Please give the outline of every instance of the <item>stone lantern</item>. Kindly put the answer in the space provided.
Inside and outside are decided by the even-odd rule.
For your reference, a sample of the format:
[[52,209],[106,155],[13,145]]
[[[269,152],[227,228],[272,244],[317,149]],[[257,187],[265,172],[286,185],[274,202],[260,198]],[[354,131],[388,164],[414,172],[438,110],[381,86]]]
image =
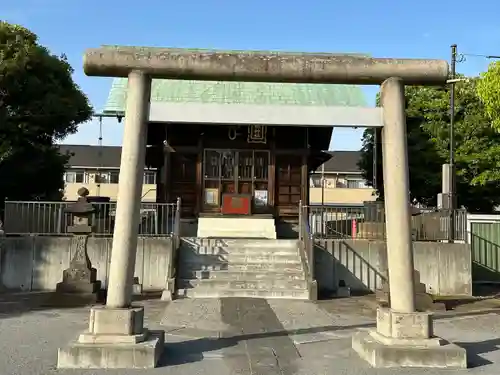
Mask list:
[[84,186],[78,190],[78,200],[67,208],[66,212],[72,216],[72,225],[68,226],[67,231],[72,234],[71,245],[73,256],[69,267],[63,271],[63,281],[57,284],[56,291],[59,293],[93,296],[96,301],[101,286],[101,282],[96,279],[98,270],[94,269],[88,256],[87,247],[88,238],[92,231],[92,227],[90,224],[90,218],[96,210],[94,206],[87,199],[89,192]]

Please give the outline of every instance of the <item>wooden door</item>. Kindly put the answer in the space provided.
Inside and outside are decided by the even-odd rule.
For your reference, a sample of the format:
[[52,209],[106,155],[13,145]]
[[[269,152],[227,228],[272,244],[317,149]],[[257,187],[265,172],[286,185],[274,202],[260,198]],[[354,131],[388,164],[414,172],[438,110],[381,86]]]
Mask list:
[[253,180],[254,168],[253,151],[238,151],[237,156],[238,164],[237,173],[238,171],[237,188],[237,193],[242,194],[247,194],[253,196]]
[[204,212],[220,212],[220,207],[222,200],[222,194],[229,193],[237,193],[236,180],[237,175],[236,168],[236,151],[215,149],[205,149],[203,155],[204,155],[203,166],[203,195],[202,199]]
[[237,192],[240,194],[247,194],[253,197],[253,212],[261,213],[268,212],[268,207],[269,170],[269,151],[256,151],[250,150],[248,151],[238,151],[237,157],[238,163],[238,167]]
[[236,170],[236,152],[232,150],[223,150],[218,152],[220,155],[221,175],[220,179],[221,183],[221,194],[232,193],[237,193],[236,178],[237,175]]
[[299,155],[290,155],[276,155],[276,203],[278,214],[281,216],[298,216],[298,207],[301,196],[302,175],[301,177],[302,157]]
[[197,186],[196,177],[197,153],[185,153],[173,152],[171,154],[170,181],[169,181],[171,190],[169,195],[171,200],[181,197],[181,206],[183,216],[194,216],[197,202]]
[[269,180],[269,173],[270,155],[269,151],[256,151],[253,152],[253,185],[254,207],[254,211],[258,213],[260,212],[265,213],[270,212],[269,199],[270,195],[269,190],[270,185]]

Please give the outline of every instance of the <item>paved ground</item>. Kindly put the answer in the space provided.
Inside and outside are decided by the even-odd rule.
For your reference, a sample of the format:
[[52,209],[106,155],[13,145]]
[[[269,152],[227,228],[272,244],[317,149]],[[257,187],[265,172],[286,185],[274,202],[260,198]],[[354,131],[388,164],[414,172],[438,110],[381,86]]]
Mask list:
[[[55,369],[57,348],[63,346],[87,326],[88,308],[82,307],[55,308],[48,305],[46,295],[0,295],[0,374],[46,375],[51,374],[118,374],[122,375],[137,374],[205,375],[256,374],[268,375],[359,374],[390,375],[451,374],[446,370],[403,369],[373,370],[351,350],[350,336],[357,330],[374,327],[374,304],[371,296],[314,303],[295,301],[248,299],[194,300],[180,300],[169,304],[156,300],[146,300],[139,303],[145,304],[147,324],[150,328],[165,329],[167,333],[167,343],[160,368],[144,371],[120,370],[107,371],[97,370],[73,370],[59,371]],[[468,348],[472,368],[458,372],[470,374],[500,374],[500,310],[490,310],[500,306],[495,300],[459,306],[456,311],[436,315],[435,331],[439,335]],[[486,308],[490,311],[475,311]]]

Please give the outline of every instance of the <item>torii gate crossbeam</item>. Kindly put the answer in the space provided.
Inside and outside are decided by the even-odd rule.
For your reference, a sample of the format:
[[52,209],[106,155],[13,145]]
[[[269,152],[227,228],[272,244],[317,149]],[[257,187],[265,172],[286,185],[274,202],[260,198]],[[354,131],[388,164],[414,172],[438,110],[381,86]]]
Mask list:
[[153,78],[170,79],[188,79],[195,80],[306,83],[379,85],[387,79],[393,77],[401,78],[406,85],[438,85],[445,84],[448,77],[448,64],[445,60],[421,59],[371,58],[336,54],[292,53],[240,51],[226,52],[163,48],[123,47],[118,46],[87,49],[84,58],[84,72],[90,76],[117,77],[127,77],[132,70],[141,70]]

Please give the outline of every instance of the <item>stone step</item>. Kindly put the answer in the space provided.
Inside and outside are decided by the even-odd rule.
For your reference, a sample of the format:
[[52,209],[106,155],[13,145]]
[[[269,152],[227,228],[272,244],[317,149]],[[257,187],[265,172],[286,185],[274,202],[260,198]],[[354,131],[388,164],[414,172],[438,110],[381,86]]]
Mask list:
[[179,273],[179,277],[189,279],[205,279],[228,280],[305,280],[305,276],[302,270],[283,272],[273,271],[275,272],[255,271],[227,271],[223,270],[209,271],[194,271],[181,269]]
[[210,255],[206,254],[198,254],[191,252],[180,252],[180,259],[181,263],[186,262],[198,262],[204,264],[212,264],[214,261],[230,263],[274,263],[297,264],[301,264],[301,257],[297,254],[244,254],[236,253],[222,254],[222,253]]
[[246,239],[202,238],[183,237],[181,240],[181,245],[184,245],[198,247],[204,246],[205,247],[214,247],[245,248],[258,248],[262,247],[267,248],[297,248],[298,244],[298,241],[294,239],[290,240],[254,239]]
[[237,237],[242,238],[263,238],[276,239],[275,219],[271,217],[262,218],[250,217],[240,217],[236,218],[226,217],[200,217],[198,220],[198,226],[197,237],[206,238],[212,238],[216,237],[221,238],[233,238]]
[[307,289],[307,284],[306,280],[296,280],[278,279],[274,280],[270,279],[262,279],[258,280],[252,279],[232,280],[216,279],[178,279],[177,284],[178,288],[182,289],[197,288],[201,288],[221,290],[228,289],[232,290],[245,289],[270,290],[280,290],[284,289],[293,290]]
[[189,253],[193,254],[206,255],[230,254],[253,255],[294,255],[299,256],[298,249],[294,248],[283,248],[261,247],[250,248],[226,247],[206,247],[202,247],[194,248],[181,248],[180,254]]
[[242,262],[233,262],[229,263],[224,261],[214,260],[207,260],[203,261],[181,261],[180,268],[182,270],[197,271],[214,271],[223,270],[239,272],[242,271],[277,271],[281,272],[298,271],[303,271],[302,265],[300,262],[296,263],[270,262],[257,262],[253,263],[248,261]]
[[176,290],[176,296],[179,298],[213,298],[236,297],[263,298],[270,299],[291,299],[308,300],[309,296],[308,290],[298,290],[276,289],[269,290],[251,289],[220,289],[206,288],[201,286],[194,288],[180,289]]

